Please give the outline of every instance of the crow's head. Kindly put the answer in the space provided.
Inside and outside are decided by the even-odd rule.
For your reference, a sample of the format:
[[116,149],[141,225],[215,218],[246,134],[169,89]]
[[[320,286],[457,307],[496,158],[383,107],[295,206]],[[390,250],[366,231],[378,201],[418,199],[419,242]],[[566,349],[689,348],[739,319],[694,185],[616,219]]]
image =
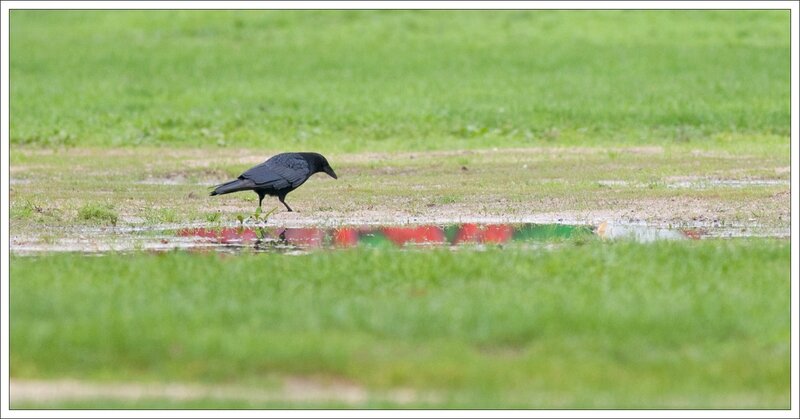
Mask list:
[[338,177],[330,165],[325,157],[318,153],[301,153],[308,162],[313,169],[313,173],[319,172],[323,172],[335,179],[338,179]]
[[323,157],[324,164],[321,170],[330,176],[335,179],[338,179],[338,177],[325,158]]

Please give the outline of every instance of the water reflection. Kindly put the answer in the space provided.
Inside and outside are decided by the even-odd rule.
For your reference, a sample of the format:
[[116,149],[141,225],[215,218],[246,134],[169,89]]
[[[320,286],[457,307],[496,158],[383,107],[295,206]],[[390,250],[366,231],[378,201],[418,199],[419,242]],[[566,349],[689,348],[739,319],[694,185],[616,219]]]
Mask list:
[[671,228],[642,224],[604,223],[596,225],[537,224],[510,223],[482,224],[471,223],[439,225],[371,226],[343,226],[335,228],[304,227],[292,228],[247,225],[238,227],[186,227],[177,229],[147,228],[124,231],[116,228],[77,238],[65,238],[46,243],[15,244],[15,254],[35,254],[39,252],[71,251],[97,253],[113,251],[136,251],[141,250],[164,251],[180,249],[193,251],[236,252],[246,249],[280,253],[299,253],[320,248],[379,247],[424,247],[474,245],[499,245],[514,243],[552,244],[564,240],[596,237],[600,239],[622,239],[641,242],[729,237],[747,237],[756,235],[767,237],[788,237],[790,232],[779,229],[765,230],[757,234],[741,226],[693,225],[689,227]]
[[370,246],[449,245],[478,244],[500,244],[514,242],[542,241],[572,238],[596,234],[597,229],[590,226],[583,226],[556,224],[482,224],[467,223],[463,224],[441,226],[433,225],[405,226],[348,226],[330,229],[311,227],[294,228],[272,227],[204,228],[185,228],[178,231],[177,236],[188,238],[199,238],[215,243],[234,245],[240,244],[271,245],[287,245],[305,248]]

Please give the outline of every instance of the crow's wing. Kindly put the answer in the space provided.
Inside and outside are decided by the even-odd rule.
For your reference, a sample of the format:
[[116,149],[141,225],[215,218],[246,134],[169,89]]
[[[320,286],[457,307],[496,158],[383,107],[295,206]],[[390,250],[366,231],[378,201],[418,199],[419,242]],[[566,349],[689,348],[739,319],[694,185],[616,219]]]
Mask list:
[[250,169],[242,174],[239,178],[252,180],[258,188],[270,188],[278,190],[289,188],[295,188],[299,186],[307,180],[310,171],[307,162],[301,156],[290,153],[285,153],[274,156],[265,162]]

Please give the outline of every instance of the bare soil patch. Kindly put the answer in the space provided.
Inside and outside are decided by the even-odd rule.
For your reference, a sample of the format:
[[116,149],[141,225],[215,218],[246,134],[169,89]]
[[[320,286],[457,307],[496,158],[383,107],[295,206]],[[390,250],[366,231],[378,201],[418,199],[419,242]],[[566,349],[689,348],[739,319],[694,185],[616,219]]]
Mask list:
[[408,404],[434,400],[430,394],[423,395],[416,391],[408,389],[398,389],[377,393],[371,393],[359,385],[343,380],[322,380],[309,377],[289,377],[282,380],[280,385],[274,388],[260,388],[226,385],[211,385],[176,383],[161,384],[149,383],[97,383],[70,379],[48,380],[11,380],[10,398],[12,407],[17,403],[48,403],[83,400],[107,400],[134,401],[147,399],[177,401],[206,400],[235,400],[256,403],[277,402],[296,403],[335,402],[350,405],[361,405],[373,400],[387,401],[398,404]]

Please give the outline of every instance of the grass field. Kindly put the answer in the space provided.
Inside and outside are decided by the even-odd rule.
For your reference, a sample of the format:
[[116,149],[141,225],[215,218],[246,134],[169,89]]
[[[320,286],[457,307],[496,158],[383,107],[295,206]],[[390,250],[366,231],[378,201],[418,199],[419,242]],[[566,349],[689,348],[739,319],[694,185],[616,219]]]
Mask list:
[[162,380],[218,383],[224,386],[275,386],[282,377],[306,375],[363,386],[380,399],[380,392],[404,387],[435,399],[421,404],[442,407],[695,407],[788,407],[789,363],[789,245],[783,240],[642,244],[577,243],[542,252],[491,249],[484,252],[420,251],[349,251],[290,257],[274,255],[227,257],[181,254],[88,257],[72,255],[15,258],[12,262],[12,376],[34,378],[70,377],[84,380],[150,382]]
[[157,11],[11,11],[11,134],[10,177],[12,406],[19,408],[277,408],[281,407],[642,408],[789,408],[789,241],[749,238],[641,244],[593,239],[569,240],[532,247],[325,251],[300,255],[113,252],[96,256],[65,252],[14,252],[24,245],[48,244],[51,251],[88,236],[136,240],[129,230],[230,225],[256,208],[255,193],[207,197],[208,188],[281,151],[317,151],[326,155],[341,179],[316,176],[286,199],[298,212],[275,212],[268,221],[273,225],[433,222],[478,219],[643,223],[662,226],[733,226],[745,235],[768,231],[785,238],[790,224],[789,12],[782,11],[531,11],[527,12],[357,11]]
[[631,11],[575,12],[552,11],[506,12],[337,11],[303,12],[274,11],[250,12],[70,12],[12,11],[11,20],[12,145],[100,145],[237,146],[346,152],[473,148],[551,144],[733,143],[746,144],[785,140],[789,132],[789,14],[785,11]]

